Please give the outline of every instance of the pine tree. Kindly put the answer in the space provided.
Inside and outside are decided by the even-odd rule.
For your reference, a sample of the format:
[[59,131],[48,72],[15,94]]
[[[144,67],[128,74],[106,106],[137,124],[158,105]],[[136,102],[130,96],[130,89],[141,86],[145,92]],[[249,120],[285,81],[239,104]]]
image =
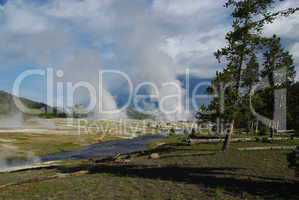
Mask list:
[[264,54],[264,62],[263,66],[264,68],[262,71],[262,77],[264,78],[268,78],[269,84],[272,89],[280,87],[287,88],[294,82],[294,79],[296,74],[295,70],[294,61],[291,54],[282,47],[280,38],[275,35],[271,38],[265,38],[264,40],[266,51]]
[[[228,32],[226,36],[227,46],[217,51],[215,55],[220,63],[223,59],[227,64],[223,71],[223,72],[217,74],[216,78],[213,82],[214,85],[219,88],[220,81],[225,84],[225,99],[224,103],[225,109],[225,116],[221,116],[230,123],[230,130],[226,138],[223,148],[224,151],[228,150],[231,138],[234,131],[235,123],[238,116],[243,111],[242,106],[244,102],[244,97],[248,96],[248,92],[244,94],[244,88],[250,88],[246,91],[250,91],[251,87],[258,79],[257,67],[258,67],[256,54],[266,40],[262,36],[262,32],[263,28],[266,23],[271,23],[279,16],[287,16],[297,11],[299,8],[291,8],[286,10],[273,13],[270,12],[271,8],[278,1],[274,0],[245,0],[241,1],[233,0],[228,0],[225,5],[228,8],[233,8],[232,18],[233,17],[232,31]],[[269,70],[272,71],[271,64],[269,64]],[[264,73],[271,76],[269,72]],[[288,62],[287,58],[284,62]]]

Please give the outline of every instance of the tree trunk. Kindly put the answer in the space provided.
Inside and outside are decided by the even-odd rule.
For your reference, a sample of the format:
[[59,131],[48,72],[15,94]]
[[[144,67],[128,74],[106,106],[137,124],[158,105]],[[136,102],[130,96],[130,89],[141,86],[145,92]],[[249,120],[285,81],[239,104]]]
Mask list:
[[273,127],[273,123],[271,121],[269,124],[270,134],[270,138],[272,142],[273,139],[274,131]]
[[255,122],[251,121],[249,127],[249,131],[247,132],[247,136],[249,134],[253,134],[254,132],[254,123]]
[[270,137],[271,141],[273,141],[274,133],[274,129],[272,124],[271,122],[270,129]]
[[255,133],[257,134],[259,130],[259,122],[260,121],[256,120],[256,128]]
[[254,127],[254,121],[252,121],[251,126],[251,134],[254,134],[255,130]]
[[230,144],[234,129],[234,122],[235,122],[233,119],[230,125],[230,129],[229,133],[227,133],[223,146],[223,151],[225,152],[229,150]]
[[273,128],[271,126],[270,131],[270,136],[271,142],[273,140],[274,132]]
[[219,117],[217,120],[216,134],[218,137],[221,133],[220,128],[221,130],[221,126],[220,122],[221,124]]

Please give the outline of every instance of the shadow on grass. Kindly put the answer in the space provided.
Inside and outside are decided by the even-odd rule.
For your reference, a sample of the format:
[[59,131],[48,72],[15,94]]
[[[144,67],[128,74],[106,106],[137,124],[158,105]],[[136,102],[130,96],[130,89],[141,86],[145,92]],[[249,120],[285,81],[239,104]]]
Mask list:
[[192,155],[197,156],[213,155],[220,151],[216,148],[205,148],[201,147],[199,151],[203,153],[193,153],[194,151],[198,152],[198,150],[197,149],[193,149],[192,146],[186,143],[177,143],[175,144],[168,144],[162,145],[156,148],[141,152],[137,152],[130,154],[132,155],[147,156],[153,153],[158,153],[162,155],[170,153],[172,154],[175,153],[175,155],[173,156],[162,156],[163,158],[166,157],[180,157],[180,153],[181,154],[183,158],[184,154],[192,156]]
[[217,154],[214,152],[208,152],[206,153],[188,153],[180,154],[166,155],[162,155],[161,158],[179,158],[194,157],[200,157],[207,156],[211,156]]
[[245,192],[255,196],[260,196],[266,199],[297,199],[299,194],[299,183],[294,181],[287,181],[283,179],[272,178],[252,176],[245,176],[241,177],[235,173],[240,169],[238,168],[193,168],[174,166],[159,167],[155,166],[129,165],[98,164],[96,165],[84,165],[73,168],[60,167],[58,170],[63,173],[72,173],[83,170],[87,170],[90,174],[101,173],[107,173],[114,176],[125,177],[135,177],[149,179],[156,179],[177,182],[181,182],[189,184],[196,184],[204,188],[213,189],[222,188],[226,191],[238,196]]

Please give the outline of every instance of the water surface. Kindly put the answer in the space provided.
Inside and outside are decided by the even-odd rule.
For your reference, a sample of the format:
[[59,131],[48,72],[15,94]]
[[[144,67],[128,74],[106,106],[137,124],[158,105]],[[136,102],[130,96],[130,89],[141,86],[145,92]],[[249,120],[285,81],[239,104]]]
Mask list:
[[73,160],[86,159],[95,158],[99,159],[115,155],[119,153],[122,154],[127,154],[140,151],[144,151],[148,149],[148,144],[159,140],[165,137],[161,135],[151,135],[149,136],[144,136],[132,139],[124,140],[118,140],[105,142],[91,145],[75,151],[64,152],[46,156],[40,159],[43,162],[53,161],[60,160]]

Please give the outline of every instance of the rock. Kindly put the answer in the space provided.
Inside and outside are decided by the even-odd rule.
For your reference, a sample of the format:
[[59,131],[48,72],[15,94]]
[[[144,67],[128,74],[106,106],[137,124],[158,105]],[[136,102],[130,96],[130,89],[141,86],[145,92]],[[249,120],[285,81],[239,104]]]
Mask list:
[[155,148],[160,147],[166,144],[165,142],[160,142],[156,144],[155,147]]
[[122,164],[126,164],[132,161],[129,159],[126,159],[122,160],[117,160],[114,162]]
[[70,174],[73,176],[78,176],[85,175],[89,173],[89,171],[83,170],[81,171],[80,171]]
[[159,159],[160,157],[161,156],[157,153],[152,153],[150,156],[151,159]]
[[129,155],[124,155],[120,158],[127,160],[128,158],[129,160],[131,156]]

